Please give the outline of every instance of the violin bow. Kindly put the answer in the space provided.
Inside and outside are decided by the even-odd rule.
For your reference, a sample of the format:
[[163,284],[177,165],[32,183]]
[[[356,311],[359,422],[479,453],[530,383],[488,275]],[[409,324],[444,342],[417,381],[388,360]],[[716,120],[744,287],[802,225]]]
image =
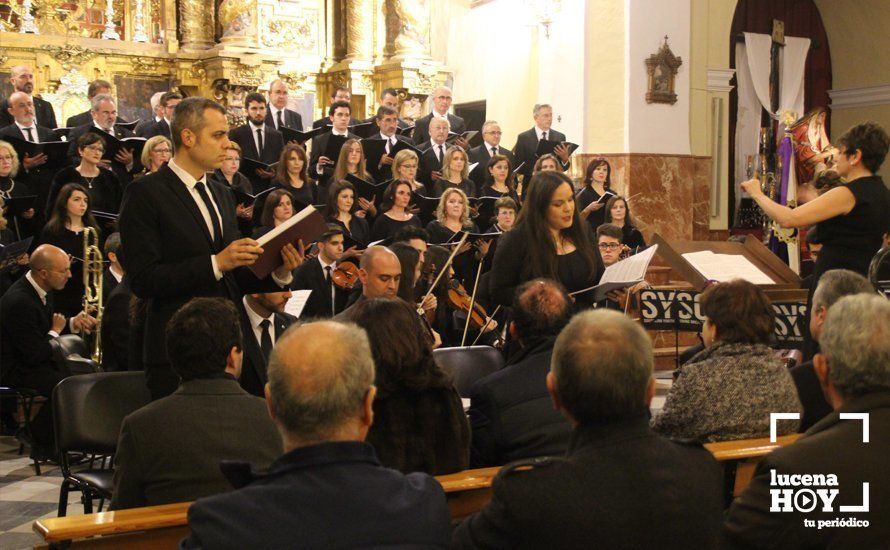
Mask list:
[[448,258],[444,263],[438,275],[421,300],[421,305],[425,300],[433,292],[443,276],[447,271],[458,251],[466,241],[469,236],[469,232],[464,232],[463,236],[459,242],[454,248]]
[[492,313],[487,320],[484,326],[480,330],[473,342],[471,344],[472,347],[477,344],[483,334],[485,329],[489,326],[494,319],[501,307],[500,303]]
[[465,346],[466,339],[471,321],[475,303],[475,299],[481,274],[481,270],[483,266],[483,261],[480,260],[479,263],[475,280],[469,308],[461,342],[461,347]]

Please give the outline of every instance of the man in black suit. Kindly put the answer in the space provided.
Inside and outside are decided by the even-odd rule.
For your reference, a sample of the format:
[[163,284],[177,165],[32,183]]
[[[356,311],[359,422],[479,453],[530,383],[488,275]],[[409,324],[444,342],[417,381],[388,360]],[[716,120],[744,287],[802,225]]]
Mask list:
[[[535,163],[538,157],[536,153],[539,141],[543,140],[563,142],[567,139],[564,134],[551,128],[552,122],[552,107],[547,104],[535,104],[533,111],[533,115],[535,123],[534,127],[518,135],[513,151],[517,164],[526,163],[518,173],[524,176],[524,182],[527,184],[532,174]],[[554,151],[560,162],[562,171],[568,170],[570,162],[567,146],[559,145]]]
[[326,187],[328,181],[333,174],[337,159],[326,156],[326,150],[332,135],[344,136],[348,139],[354,138],[359,140],[358,136],[349,131],[348,126],[351,119],[351,105],[345,101],[336,101],[329,107],[329,119],[332,124],[331,130],[312,139],[309,166],[309,173],[320,181],[319,196],[324,196],[322,187]]
[[150,97],[150,105],[152,113],[150,117],[140,120],[134,130],[134,134],[140,137],[144,137],[148,138],[153,126],[164,118],[165,111],[164,107],[160,105],[160,100],[165,92],[157,92]]
[[[45,128],[54,129],[58,127],[54,110],[51,104],[39,97],[33,96],[34,82],[33,72],[31,68],[25,65],[12,67],[10,81],[13,87],[13,93],[21,92],[27,95],[33,102],[36,118],[35,123]],[[0,101],[0,127],[12,124],[15,119],[8,111],[12,94],[10,94],[10,98]]]
[[[412,125],[407,121],[399,117],[398,118],[399,107],[398,92],[393,88],[384,88],[380,95],[377,115],[370,117],[360,122],[371,122],[376,120],[380,107],[387,107],[395,111],[397,118],[397,128],[402,129],[410,127]],[[407,138],[412,143],[414,141],[406,136],[400,136]]]
[[321,320],[289,330],[274,348],[269,371],[270,382],[266,389],[268,408],[283,437],[285,454],[275,461],[266,475],[255,475],[249,463],[229,468],[237,490],[196,501],[188,511],[190,534],[182,543],[181,548],[287,548],[295,545],[307,548],[447,548],[450,540],[449,513],[441,486],[427,473],[404,474],[381,466],[372,447],[365,440],[373,420],[374,366],[367,337],[358,327]]
[[124,270],[120,262],[121,241],[119,232],[115,232],[108,235],[103,246],[104,260],[109,264],[103,274],[103,305],[113,291],[123,278],[124,274]]
[[[99,94],[111,95],[112,91],[112,86],[108,81],[102,80],[95,80],[89,84],[87,93],[88,99],[92,104],[92,99]],[[92,122],[92,118],[91,109],[68,118],[65,125],[68,128],[75,128]],[[115,123],[122,123],[127,122],[118,115]]]
[[378,108],[377,114],[374,119],[379,129],[379,134],[370,138],[387,140],[386,152],[377,166],[369,166],[367,167],[378,183],[392,178],[391,166],[393,161],[394,154],[391,152],[397,141],[402,141],[413,145],[411,139],[396,133],[396,129],[398,126],[398,112],[393,108],[383,105]]
[[279,292],[246,294],[239,306],[239,316],[243,338],[243,348],[244,358],[239,381],[242,388],[249,393],[260,397],[264,397],[264,387],[268,380],[267,371],[268,359],[275,344],[289,326],[298,320],[284,311],[285,305],[292,296],[290,289]]
[[179,380],[168,364],[164,340],[164,330],[169,319],[178,308],[194,296],[224,296],[236,302],[246,293],[280,290],[292,281],[291,273],[303,259],[291,243],[281,251],[283,264],[268,277],[259,280],[248,267],[257,261],[261,250],[254,240],[240,237],[232,193],[216,182],[206,182],[206,175],[220,167],[228,147],[226,111],[222,106],[204,98],[189,98],[178,104],[173,122],[174,157],[159,171],[146,176],[128,190],[122,206],[119,222],[122,239],[127,249],[123,263],[135,294],[147,302],[143,355],[148,385],[155,400],[176,390]]
[[468,153],[470,164],[479,163],[479,165],[470,175],[476,184],[479,191],[485,183],[487,170],[487,165],[490,159],[496,154],[506,156],[510,162],[511,170],[516,168],[516,160],[512,152],[505,148],[500,146],[502,132],[498,122],[492,120],[484,122],[481,132],[482,132],[483,144],[470,149]]
[[[266,121],[266,99],[261,93],[253,92],[246,96],[244,104],[248,119],[247,123],[233,129],[229,132],[229,139],[241,147],[242,157],[259,161],[269,165],[278,162],[284,145],[282,134]],[[260,192],[270,187],[270,182],[275,176],[275,170],[257,169],[254,174],[247,174],[255,191]]]
[[183,99],[182,95],[176,92],[166,92],[160,97],[159,104],[164,116],[152,125],[145,137],[150,138],[159,135],[172,139],[171,136],[172,118],[176,107]]
[[[433,103],[433,111],[427,115],[421,118],[416,121],[413,136],[415,143],[422,144],[430,140],[430,123],[434,118],[447,119],[450,131],[460,134],[466,131],[466,125],[464,119],[458,116],[448,113],[452,103],[452,93],[449,87],[440,86],[434,90],[432,99]],[[456,144],[468,149],[467,142],[461,139],[462,143],[455,142]]]
[[[726,516],[726,548],[886,548],[890,535],[890,524],[886,520],[890,507],[890,472],[886,466],[890,452],[890,301],[872,292],[843,297],[829,309],[820,337],[820,352],[814,356],[814,367],[834,411],[814,425],[793,444],[773,451],[760,461],[748,488],[733,502]],[[827,475],[835,476],[834,483],[823,481]],[[809,490],[814,499],[806,499],[805,489]],[[809,477],[814,480],[811,484],[800,479]]]
[[0,299],[0,367],[3,384],[12,387],[34,389],[40,395],[48,398],[32,422],[32,457],[39,460],[57,456],[54,451],[53,422],[50,397],[56,384],[68,374],[60,369],[53,359],[50,341],[68,328],[73,333],[81,330],[92,331],[96,325],[96,320],[90,316],[82,313],[67,320],[61,315],[53,312],[53,291],[62,290],[71,277],[69,256],[62,249],[47,244],[39,246],[30,256],[28,272],[14,283]]
[[[96,128],[117,139],[121,139],[134,136],[133,132],[126,128],[116,125],[117,115],[117,102],[113,96],[105,94],[99,94],[93,97],[90,113],[92,118],[90,122],[73,129],[68,136],[69,146],[68,155],[73,165],[77,166],[81,162],[76,141],[79,137],[89,132],[91,128]],[[132,181],[133,173],[140,169],[140,165],[134,155],[132,148],[121,148],[112,161],[104,160],[99,164],[105,168],[112,170],[124,187]]]
[[317,258],[303,263],[294,273],[294,280],[291,286],[293,290],[312,290],[301,316],[305,318],[317,317],[322,318],[332,317],[345,309],[348,296],[348,292],[334,284],[332,274],[344,252],[344,242],[343,229],[337,225],[329,225],[328,230],[319,238],[318,245],[319,252]]
[[[337,86],[332,90],[331,101],[331,105],[338,102],[343,102],[350,103],[351,99],[351,93],[348,88],[341,86]],[[311,128],[317,128],[326,125],[331,125],[332,121],[329,117],[323,117],[314,121]],[[360,123],[361,121],[350,117],[347,126],[353,126]]]
[[565,456],[517,461],[503,468],[493,482],[491,501],[479,512],[461,523],[454,533],[452,548],[512,547],[547,548],[584,548],[593,544],[606,548],[716,548],[719,541],[723,510],[722,471],[710,452],[697,443],[675,442],[654,433],[649,427],[648,408],[655,391],[651,340],[642,327],[617,311],[595,310],[578,313],[556,339],[546,384],[555,405],[574,427],[570,446]]
[[301,114],[287,108],[288,100],[288,89],[286,83],[280,79],[277,79],[271,83],[269,90],[269,103],[265,120],[266,125],[272,126],[278,131],[282,125],[299,131],[304,131]]
[[[29,220],[28,227],[22,228],[24,232],[30,235],[38,235],[44,223],[43,206],[46,203],[53,178],[60,168],[43,168],[48,159],[44,152],[33,156],[25,155],[19,158],[20,170],[15,180],[25,183],[30,191],[37,195],[36,203],[37,207],[35,215]],[[31,96],[23,92],[14,92],[8,99],[8,106],[4,111],[14,119],[12,123],[0,129],[0,139],[7,137],[39,143],[57,141],[57,136],[48,128],[38,125],[35,120],[34,104]]]
[[107,371],[118,371],[137,370],[129,366],[130,324],[130,302],[133,295],[128,280],[125,276],[116,285],[108,297],[103,311],[101,331],[103,354],[102,361],[103,369]]
[[510,335],[520,343],[521,349],[510,358],[506,367],[476,382],[470,392],[471,406],[468,413],[472,431],[471,466],[475,468],[505,464],[514,460],[538,457],[563,455],[568,447],[573,428],[558,411],[554,410],[546,385],[555,339],[571,318],[572,308],[570,299],[558,283],[544,278],[524,283],[517,291],[513,309],[513,318],[509,327]]
[[224,298],[195,298],[177,311],[170,320],[166,338],[170,362],[183,381],[174,394],[153,402],[126,417],[122,423],[114,460],[114,489],[110,508],[115,510],[182,502],[227,491],[230,487],[221,471],[220,462],[227,460],[248,460],[265,469],[282,451],[281,439],[267,413],[264,401],[244,391],[237,383],[242,361],[242,335],[237,313],[233,304]]
[[418,181],[423,183],[431,194],[437,179],[441,178],[442,162],[450,145],[446,143],[449,132],[449,123],[447,119],[438,117],[429,122],[429,141],[418,145],[423,151],[418,172]]

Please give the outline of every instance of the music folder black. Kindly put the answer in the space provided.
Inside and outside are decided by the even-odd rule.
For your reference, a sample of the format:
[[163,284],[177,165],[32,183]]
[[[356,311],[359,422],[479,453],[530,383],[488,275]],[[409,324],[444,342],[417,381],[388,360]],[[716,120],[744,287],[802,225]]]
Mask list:
[[30,209],[34,208],[37,197],[36,195],[28,195],[24,196],[13,197],[3,200],[4,206],[8,209],[7,211],[8,215],[19,215]]
[[414,151],[417,155],[419,160],[422,155],[422,151],[414,145],[408,142],[400,140],[397,140],[396,144],[392,148],[391,152],[391,156],[395,157],[396,154],[401,151],[406,149]]
[[397,128],[396,131],[397,134],[407,137],[412,137],[414,129],[415,129],[415,125],[411,125],[403,128]]
[[468,198],[470,206],[476,209],[478,213],[477,221],[478,220],[480,226],[487,226],[495,216],[494,205],[501,197],[487,196],[483,196],[481,197],[470,197]]
[[282,134],[284,141],[287,142],[296,141],[302,144],[309,140],[330,130],[330,127],[322,126],[305,132],[283,126],[278,129]]
[[120,214],[115,213],[93,210],[92,213],[94,217],[103,220],[112,221],[116,221]]
[[278,162],[267,164],[257,160],[245,157],[240,160],[239,171],[250,178],[256,177],[256,170],[261,169],[275,171],[277,168]]
[[328,158],[335,164],[338,160],[340,152],[345,142],[349,139],[347,136],[331,134],[328,137],[325,149],[322,155]]
[[61,127],[52,129],[53,133],[61,140],[66,139],[73,128],[69,127]]
[[115,122],[115,126],[129,130],[129,131],[133,131],[140,121],[140,119],[137,119],[131,122]]
[[463,137],[468,143],[469,147],[475,147],[482,144],[481,132],[472,130],[470,131],[466,131],[461,134],[458,134],[454,132],[450,132],[446,141],[450,146],[459,137]]
[[365,157],[367,170],[376,170],[380,163],[381,158],[386,154],[386,145],[389,141],[379,138],[366,138],[361,140],[361,143]]
[[33,157],[44,153],[47,157],[46,162],[35,168],[38,169],[49,169],[58,168],[69,164],[69,160],[67,155],[70,144],[64,141],[55,141],[38,143],[29,141],[15,137],[4,136],[4,139],[11,143],[19,158],[20,164],[23,164],[25,156]]
[[526,164],[526,161],[524,161],[514,168],[512,172],[514,175],[518,175],[522,169],[523,169]]
[[134,162],[138,163],[147,139],[142,137],[134,136],[120,139],[92,125],[88,130],[102,137],[105,143],[105,151],[102,158],[111,161],[115,160],[116,156],[121,149],[131,149],[132,151]]
[[380,183],[372,183],[362,179],[352,174],[347,174],[346,179],[348,182],[352,183],[356,190],[356,202],[359,197],[370,201],[375,200],[374,205],[380,205],[386,190],[392,180],[388,180]]
[[440,197],[428,197],[419,193],[415,190],[412,194],[412,204],[418,208],[420,212],[419,217],[425,223],[427,223],[433,219],[435,219],[435,213],[440,201]]
[[372,119],[371,121],[362,122],[348,127],[348,130],[361,138],[369,138],[379,133],[379,127],[377,126],[376,121]]
[[0,245],[0,273],[7,271],[16,265],[19,257],[28,252],[34,237],[29,237],[23,240],[11,243],[7,245]]
[[536,158],[548,154],[554,154],[555,157],[554,149],[563,143],[567,146],[570,157],[579,146],[579,145],[570,142],[564,141],[539,140],[536,151]]
[[466,231],[458,231],[446,243],[434,243],[440,246],[450,246],[457,245],[462,239],[464,234],[467,234],[467,238],[466,242],[470,243],[474,243],[481,240],[493,240],[498,238],[501,234],[500,232],[482,233],[478,233]]

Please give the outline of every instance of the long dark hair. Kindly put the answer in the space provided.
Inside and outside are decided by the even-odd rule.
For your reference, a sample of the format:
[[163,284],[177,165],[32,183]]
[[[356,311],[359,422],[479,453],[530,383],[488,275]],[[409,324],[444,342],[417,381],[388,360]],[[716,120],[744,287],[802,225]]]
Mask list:
[[[551,236],[551,231],[546,218],[551,199],[558,188],[564,184],[573,189],[571,179],[562,172],[552,171],[544,171],[534,174],[526,187],[524,203],[512,232],[519,232],[528,252],[528,260],[524,268],[524,275],[528,278],[544,277],[558,280],[558,257],[556,245]],[[573,212],[573,221],[571,226],[561,230],[561,237],[573,243],[589,270],[592,278],[596,276],[598,263],[589,234],[589,225],[582,222],[576,206]]]
[[403,180],[393,180],[387,187],[381,203],[381,212],[388,212],[394,205],[394,198],[399,186],[404,185],[408,187],[409,191],[413,191],[411,183]]
[[292,213],[294,213],[293,202],[293,198],[288,190],[280,188],[269,192],[264,203],[260,224],[266,227],[274,227],[274,211],[281,202],[281,199],[286,196],[291,199],[292,205]]
[[356,306],[353,321],[367,332],[376,368],[376,385],[381,397],[400,390],[420,391],[436,387],[446,387],[451,384],[446,375],[435,363],[429,338],[425,333],[416,311],[410,304],[399,298],[375,298],[361,301]]
[[414,299],[415,275],[416,268],[421,256],[418,250],[406,243],[399,243],[395,243],[388,248],[398,257],[401,267],[401,277],[397,293],[398,297],[408,302],[413,303]]
[[498,154],[491,157],[486,166],[485,173],[485,186],[490,186],[494,184],[494,179],[490,171],[491,168],[501,161],[506,161],[508,168],[508,175],[505,183],[509,190],[515,190],[516,186],[515,181],[515,176],[513,173],[513,167],[508,157]]
[[603,186],[605,191],[611,189],[611,167],[608,161],[602,158],[598,158],[591,161],[588,165],[585,172],[585,177],[583,181],[585,187],[590,187],[593,182],[593,173],[600,165],[605,165],[607,169],[607,174]]
[[337,200],[339,195],[342,191],[347,189],[353,191],[354,202],[349,214],[354,214],[358,209],[358,199],[354,185],[348,181],[344,180],[340,180],[333,183],[330,187],[328,194],[328,198],[323,208],[322,213],[326,220],[333,220],[339,217],[339,208],[337,204]]
[[282,150],[276,170],[276,174],[275,179],[283,186],[287,188],[291,187],[290,177],[287,168],[287,162],[292,152],[297,152],[303,161],[303,166],[300,172],[300,177],[304,185],[310,185],[311,181],[308,175],[308,168],[309,160],[304,148],[296,143],[287,143]]
[[619,195],[615,195],[608,200],[605,207],[605,223],[614,223],[612,219],[611,212],[612,207],[617,201],[622,201],[624,204],[626,212],[624,222],[622,229],[625,232],[635,227],[632,221],[630,210],[626,199]]
[[72,194],[77,191],[82,192],[86,197],[87,208],[82,218],[83,225],[92,227],[98,231],[98,226],[92,214],[91,200],[88,192],[86,188],[80,184],[76,183],[70,183],[63,186],[58,194],[49,220],[46,224],[45,228],[47,232],[54,235],[58,235],[62,234],[66,227],[66,223],[71,223],[67,211],[67,203]]

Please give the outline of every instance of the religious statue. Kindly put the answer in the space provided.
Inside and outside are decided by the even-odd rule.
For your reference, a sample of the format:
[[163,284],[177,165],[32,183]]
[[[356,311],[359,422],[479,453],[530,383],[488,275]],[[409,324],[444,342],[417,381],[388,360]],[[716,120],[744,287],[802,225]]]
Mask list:
[[404,56],[408,55],[427,56],[427,45],[429,41],[429,22],[430,5],[427,0],[385,0],[384,8],[386,19],[386,54]]

